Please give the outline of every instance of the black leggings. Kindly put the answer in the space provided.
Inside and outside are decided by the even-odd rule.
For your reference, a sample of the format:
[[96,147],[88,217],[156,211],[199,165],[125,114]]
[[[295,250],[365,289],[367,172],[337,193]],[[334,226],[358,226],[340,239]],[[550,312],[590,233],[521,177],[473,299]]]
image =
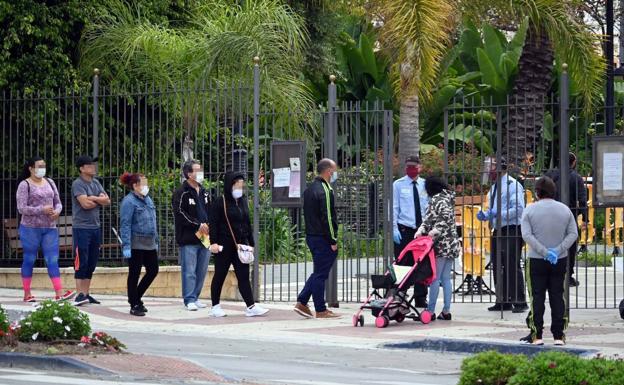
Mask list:
[[233,265],[237,279],[240,293],[248,307],[255,303],[249,278],[250,272],[250,265],[241,263],[238,257],[236,250],[232,247],[225,246],[223,251],[217,254],[213,255],[213,259],[215,267],[215,272],[211,284],[211,297],[213,306],[219,304],[222,288],[228,273],[230,265]]
[[[128,301],[132,307],[134,306],[143,304],[142,297],[156,277],[159,270],[157,250],[141,250],[133,249],[131,252],[131,257],[128,261],[129,265],[129,272],[127,281],[128,293]],[[139,283],[142,266],[145,266],[146,273]]]

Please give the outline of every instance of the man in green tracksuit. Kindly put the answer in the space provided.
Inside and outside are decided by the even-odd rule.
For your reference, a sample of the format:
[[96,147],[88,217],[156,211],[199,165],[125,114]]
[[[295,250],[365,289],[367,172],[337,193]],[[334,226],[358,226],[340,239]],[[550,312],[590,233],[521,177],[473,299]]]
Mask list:
[[335,318],[340,317],[327,308],[325,301],[325,282],[337,257],[337,241],[338,227],[333,190],[331,186],[337,179],[337,165],[332,159],[322,159],[317,166],[317,176],[304,193],[304,213],[306,232],[306,242],[312,253],[313,259],[313,271],[299,295],[294,311],[306,318],[313,318],[314,316],[307,304],[310,298],[313,297],[316,314],[316,318]]

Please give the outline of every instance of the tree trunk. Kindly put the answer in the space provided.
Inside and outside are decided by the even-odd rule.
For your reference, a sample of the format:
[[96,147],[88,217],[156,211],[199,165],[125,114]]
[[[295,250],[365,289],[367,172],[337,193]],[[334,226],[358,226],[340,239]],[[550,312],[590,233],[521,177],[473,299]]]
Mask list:
[[[399,160],[399,169],[404,166],[406,158],[411,155],[419,155],[420,145],[419,110],[419,97],[417,87],[409,87],[413,84],[418,84],[419,78],[419,74],[418,69],[414,68],[409,61],[401,63],[400,67],[401,89],[401,98],[400,111],[398,148]],[[408,51],[412,46],[409,44]]]
[[527,36],[519,62],[518,72],[509,101],[506,129],[503,133],[502,151],[511,170],[528,169],[527,159],[535,155],[539,148],[538,137],[542,135],[542,129],[544,120],[545,106],[548,101],[548,94],[551,86],[554,54],[551,42],[546,32],[540,27],[531,25],[527,32]]

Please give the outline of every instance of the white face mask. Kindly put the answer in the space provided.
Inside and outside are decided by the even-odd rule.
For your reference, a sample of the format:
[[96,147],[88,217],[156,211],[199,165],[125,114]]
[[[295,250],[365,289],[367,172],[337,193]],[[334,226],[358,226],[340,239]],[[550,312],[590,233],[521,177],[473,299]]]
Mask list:
[[332,175],[330,179],[330,183],[335,183],[337,181],[338,177],[338,173],[339,172],[335,171],[332,174]]
[[198,184],[202,184],[204,180],[204,172],[202,171],[197,171],[195,174],[194,179]]
[[233,190],[232,191],[232,195],[234,199],[238,199],[242,197],[243,195],[243,190],[241,189],[235,189]]
[[43,178],[46,174],[46,168],[37,168],[35,171],[35,176],[39,178]]
[[142,186],[140,191],[141,195],[146,196],[149,192],[149,187],[147,186]]

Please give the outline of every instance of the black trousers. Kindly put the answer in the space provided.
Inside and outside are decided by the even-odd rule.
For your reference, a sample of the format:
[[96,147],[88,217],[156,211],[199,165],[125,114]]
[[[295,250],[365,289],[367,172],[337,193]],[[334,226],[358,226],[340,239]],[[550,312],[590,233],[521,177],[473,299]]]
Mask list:
[[[131,306],[134,306],[143,304],[142,297],[154,280],[158,274],[159,268],[158,261],[157,250],[143,250],[131,249],[131,257],[128,261],[129,267],[129,272],[127,280],[128,301]],[[144,265],[146,272],[140,282],[139,281],[141,270]]]
[[[499,232],[495,230],[491,239],[491,258],[497,295],[497,303],[508,304],[525,304],[526,302],[524,279],[521,266],[523,241],[521,234],[521,226],[502,226]],[[498,283],[499,273],[499,267],[501,271],[502,282]],[[498,253],[499,247],[501,252],[500,259],[500,268],[499,266]]]
[[568,251],[568,258],[570,262],[568,273],[569,273],[569,277],[573,277],[571,276],[574,275],[574,269],[576,258],[576,257],[578,250],[578,242],[580,238],[581,230],[582,229],[578,228],[578,232],[579,236],[575,241]]
[[222,288],[228,273],[230,266],[233,265],[240,293],[248,307],[255,303],[250,281],[250,265],[240,262],[236,250],[233,245],[224,245],[223,251],[213,255],[213,259],[215,267],[215,272],[211,284],[211,298],[213,306],[219,304]]
[[530,310],[527,322],[533,336],[541,340],[542,336],[544,323],[543,318],[545,310],[545,302],[546,292],[548,292],[552,318],[551,331],[555,339],[560,339],[564,337],[564,332],[567,325],[567,320],[565,317],[564,287],[566,275],[566,258],[559,259],[556,265],[552,265],[547,260],[529,258],[527,261],[528,278],[527,282],[531,296]]
[[[401,234],[401,243],[399,244],[394,243],[394,248],[395,260],[397,259],[402,251],[414,238],[416,230],[406,226],[399,224],[398,227]],[[427,286],[423,284],[419,283],[415,283],[414,288],[414,293],[417,304],[419,302],[423,303],[426,302],[428,290]]]

